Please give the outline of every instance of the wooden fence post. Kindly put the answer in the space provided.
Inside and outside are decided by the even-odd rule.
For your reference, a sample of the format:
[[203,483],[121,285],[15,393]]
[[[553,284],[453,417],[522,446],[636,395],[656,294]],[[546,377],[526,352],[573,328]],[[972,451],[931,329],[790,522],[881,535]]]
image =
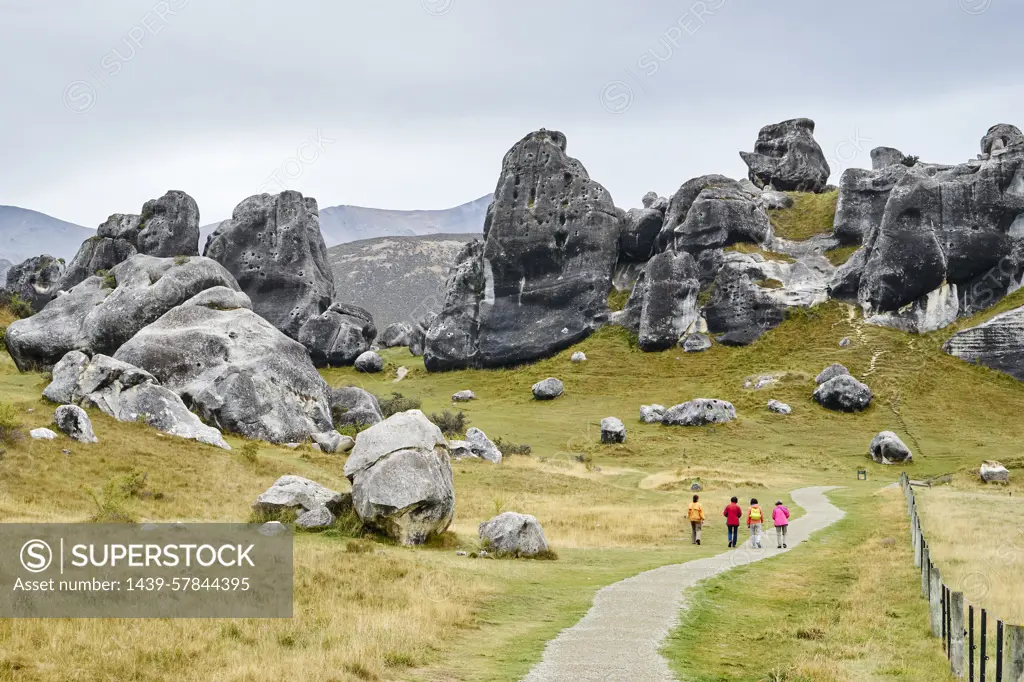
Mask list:
[[926,544],[922,542],[921,559],[921,584],[922,598],[929,599],[929,592],[930,588],[929,581],[930,552]]
[[922,536],[919,519],[915,512],[913,524],[914,526],[914,541],[913,545],[914,549],[914,564],[916,568],[920,568],[922,565]]
[[932,635],[937,638],[942,637],[943,631],[943,594],[941,576],[938,567],[933,565],[931,568],[929,580],[929,592],[930,618]]
[[963,592],[950,592],[950,660],[951,670],[956,677],[965,678],[965,604]]
[[1020,626],[1006,626],[1005,631],[1005,636],[1008,641],[1005,668],[1008,672],[1006,682],[1024,682],[1024,627]]

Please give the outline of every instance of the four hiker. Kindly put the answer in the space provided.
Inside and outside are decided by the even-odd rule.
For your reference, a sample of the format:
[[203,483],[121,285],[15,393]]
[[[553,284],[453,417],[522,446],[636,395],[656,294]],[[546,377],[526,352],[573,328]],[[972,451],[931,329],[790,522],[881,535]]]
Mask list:
[[693,495],[693,499],[688,508],[688,518],[691,524],[691,544],[701,545],[701,531],[705,518],[705,514],[702,505],[700,504],[698,495]]
[[786,548],[789,546],[786,544],[790,512],[788,509],[781,501],[777,501],[772,515],[777,534],[778,548]]

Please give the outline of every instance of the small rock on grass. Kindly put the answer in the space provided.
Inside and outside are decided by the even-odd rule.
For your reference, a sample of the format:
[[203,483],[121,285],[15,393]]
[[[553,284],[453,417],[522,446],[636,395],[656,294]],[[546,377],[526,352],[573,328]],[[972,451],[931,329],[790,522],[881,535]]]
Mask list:
[[562,395],[564,391],[564,387],[563,382],[556,378],[548,378],[533,385],[532,390],[535,399],[540,400],[552,400]]
[[605,444],[610,444],[623,443],[626,439],[626,429],[622,421],[616,417],[608,417],[601,420],[601,442]]

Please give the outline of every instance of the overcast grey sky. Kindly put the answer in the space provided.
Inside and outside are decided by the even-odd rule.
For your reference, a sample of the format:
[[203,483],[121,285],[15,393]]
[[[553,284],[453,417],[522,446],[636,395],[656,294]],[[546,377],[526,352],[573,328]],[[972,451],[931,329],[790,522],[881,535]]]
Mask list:
[[1024,20],[1021,0],[645,0],[522,0],[506,3],[472,0],[303,1],[239,0],[105,0],[99,2],[0,0],[0,87],[0,202],[33,209],[91,227],[113,212],[137,212],[144,201],[175,187],[196,197],[205,222],[227,218],[235,204],[258,191],[278,191],[282,184],[317,198],[322,207],[343,203],[389,208],[447,208],[493,191],[504,152],[527,132],[542,127],[566,132],[570,151],[624,208],[637,206],[648,189],[667,195],[692,176],[714,172],[742,178],[746,170],[736,152],[751,149],[761,125],[803,115],[817,121],[816,136],[834,168],[833,183],[845,166],[870,166],[869,148],[888,144],[931,161],[955,162],[974,157],[986,128],[999,121],[1024,125],[1024,82],[1018,46]]

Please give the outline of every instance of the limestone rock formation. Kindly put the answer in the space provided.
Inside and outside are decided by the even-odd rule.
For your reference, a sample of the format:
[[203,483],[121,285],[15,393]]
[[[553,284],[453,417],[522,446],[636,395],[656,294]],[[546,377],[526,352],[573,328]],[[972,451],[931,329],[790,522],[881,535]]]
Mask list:
[[757,195],[743,187],[739,182],[721,175],[706,175],[689,180],[672,196],[662,229],[657,238],[658,251],[685,250],[695,255],[704,250],[721,248],[737,242],[764,243],[772,237],[772,228],[766,211]]
[[525,137],[505,155],[500,179],[484,225],[484,242],[467,245],[449,278],[444,309],[430,328],[426,338],[425,365],[431,371],[471,367],[491,367],[515,365],[548,356],[585,338],[607,319],[607,296],[619,249],[619,216],[608,192],[590,178],[582,164],[566,154],[566,137],[559,132],[541,130]]
[[983,462],[979,471],[979,475],[982,481],[986,483],[1001,483],[1005,484],[1009,483],[1009,472],[1007,468],[999,462],[990,460]]
[[668,206],[666,199],[655,204],[658,200],[656,195],[647,206],[648,196],[644,198],[645,208],[629,209],[621,223],[621,231],[619,241],[620,261],[641,262],[646,262],[654,252],[657,238],[662,228]]
[[562,381],[556,378],[549,377],[533,385],[532,390],[535,400],[552,400],[562,395],[564,391],[564,386]]
[[146,370],[179,396],[205,421],[248,438],[277,443],[301,442],[313,434],[326,432],[332,428],[327,386],[314,367],[304,347],[286,336],[249,309],[224,305],[239,295],[231,290],[223,290],[223,296],[200,295],[171,310],[140,331],[117,351],[114,358]]
[[352,386],[332,389],[329,397],[332,416],[335,427],[354,426],[361,428],[379,423],[383,420],[380,404],[376,396],[360,388]]
[[681,341],[680,345],[686,353],[694,353],[706,351],[712,347],[712,341],[708,334],[697,332],[687,334]]
[[336,431],[332,430],[316,434],[311,434],[312,441],[319,447],[322,452],[332,454],[350,451],[354,445],[354,439],[348,436],[344,436]]
[[57,434],[52,430],[45,428],[38,428],[30,430],[29,436],[34,440],[54,440],[57,438]]
[[622,421],[616,417],[608,417],[601,420],[601,425],[600,438],[602,443],[607,444],[623,443],[626,439],[626,429]]
[[31,258],[19,264],[13,266],[7,271],[6,290],[17,295],[31,306],[33,312],[38,312],[44,308],[58,291],[61,278],[64,272],[64,266],[63,262],[49,255],[43,255]]
[[675,347],[686,333],[693,330],[698,320],[697,299],[700,289],[696,262],[688,252],[669,252],[659,253],[649,261],[638,279],[623,314],[624,324],[638,334],[640,348],[646,352],[660,351]]
[[99,234],[84,241],[74,258],[65,270],[58,285],[59,290],[68,291],[90,277],[99,273],[101,274],[139,253],[134,243],[134,234],[131,239],[106,237],[105,226],[113,224],[120,234],[128,230],[122,224],[134,222],[137,229],[138,216],[127,216],[116,214],[108,218],[108,222],[100,226]]
[[831,170],[820,147],[813,137],[815,125],[811,119],[799,118],[768,125],[761,129],[753,153],[739,152],[749,169],[749,180],[759,187],[770,187],[783,191],[821,192],[825,189]]
[[534,516],[513,512],[505,512],[479,525],[478,533],[488,551],[498,556],[531,557],[548,554],[549,548],[542,527]]
[[71,351],[53,368],[53,381],[43,390],[43,396],[53,402],[74,404],[86,407],[94,407],[120,422],[137,422],[142,421],[161,432],[211,445],[227,450],[231,449],[217,429],[207,426],[185,406],[177,394],[164,387],[149,373],[136,367],[101,354],[95,355],[91,360],[80,351]]
[[149,200],[144,204],[139,220],[137,239],[137,248],[140,253],[162,258],[172,258],[176,256],[199,256],[200,216],[198,207],[194,199],[184,192],[177,190],[171,190],[158,199]]
[[1000,154],[1011,146],[1024,142],[1024,135],[1018,127],[1010,124],[996,124],[990,128],[981,141],[981,158],[987,159]]
[[384,362],[380,355],[373,351],[366,351],[358,356],[354,364],[355,368],[359,371],[366,373],[378,373],[382,371],[384,366]]
[[118,265],[105,276],[92,276],[68,292],[54,299],[38,314],[10,325],[6,337],[8,349],[20,370],[24,371],[31,367],[50,368],[71,350],[111,355],[140,330],[170,310],[210,288],[219,287],[237,290],[238,286],[233,277],[217,263],[209,259],[198,257],[184,259],[158,258],[139,254]]
[[457,392],[451,396],[452,402],[468,402],[474,400],[476,397],[472,390],[463,390]]
[[53,418],[53,424],[62,432],[72,439],[82,443],[97,443],[98,440],[94,433],[90,418],[82,408],[76,405],[62,405],[56,409]]
[[889,197],[893,189],[911,169],[901,164],[896,164],[873,170],[854,168],[847,169],[840,178],[839,195],[834,222],[834,235],[844,243],[857,244],[868,241],[881,224]]
[[651,405],[643,405],[640,409],[640,418],[643,423],[651,424],[656,423],[661,423],[665,417],[666,409],[663,405],[653,404]]
[[587,361],[587,356],[581,351],[577,351],[572,354],[570,361],[573,363],[581,363]]
[[304,512],[325,509],[338,511],[345,503],[345,495],[306,478],[293,475],[283,475],[263,493],[258,496],[252,505],[253,509],[264,514],[274,514],[289,510]]
[[1013,376],[1019,380],[1024,381],[1024,306],[996,316],[984,323],[961,331],[951,337],[944,346],[945,352],[968,362],[981,364]]
[[817,385],[820,385],[836,377],[850,374],[849,370],[846,367],[839,363],[833,363],[821,371],[817,376],[815,380]]
[[306,321],[325,313],[334,298],[334,284],[324,241],[320,231],[317,201],[291,190],[275,195],[263,194],[249,197],[236,206],[231,219],[221,223],[208,239],[204,254],[225,266],[236,278],[241,288],[252,299],[254,312],[295,340]]
[[412,332],[410,336],[409,348],[410,352],[413,356],[423,356],[426,343],[426,334],[437,317],[437,313],[429,312],[413,326]]
[[890,431],[879,432],[871,442],[869,448],[869,454],[876,463],[888,465],[901,464],[912,461],[913,457],[911,451],[901,439],[894,433]]
[[466,433],[465,440],[474,456],[479,457],[484,460],[493,463],[500,463],[503,457],[502,453],[486,435],[483,431],[475,427],[470,427]]
[[726,423],[735,420],[737,416],[735,408],[730,402],[714,399],[695,399],[684,403],[673,406],[667,410],[662,421],[663,424],[673,426],[701,426]]
[[848,374],[843,374],[834,377],[820,384],[813,394],[813,399],[827,409],[846,412],[862,411],[870,405],[873,395],[869,387]]
[[297,340],[306,347],[315,366],[320,367],[336,367],[354,364],[358,358],[369,350],[376,336],[376,329],[371,314],[364,309],[352,304],[333,303],[327,310],[308,319],[299,330]]
[[379,529],[404,544],[421,544],[431,537],[447,529],[454,515],[455,496],[448,445],[439,428],[434,425],[418,410],[411,410],[396,415],[359,433],[344,470],[353,487],[352,498],[355,511],[364,524]]
[[767,405],[768,409],[772,412],[783,415],[788,415],[792,413],[792,409],[790,405],[776,400],[770,400]]
[[392,323],[384,329],[379,338],[379,342],[383,347],[388,348],[404,346],[409,346],[410,344],[413,332],[411,325],[404,323]]
[[878,147],[871,150],[870,155],[872,163],[872,170],[880,170],[892,166],[901,165],[906,157],[900,150],[889,147]]

